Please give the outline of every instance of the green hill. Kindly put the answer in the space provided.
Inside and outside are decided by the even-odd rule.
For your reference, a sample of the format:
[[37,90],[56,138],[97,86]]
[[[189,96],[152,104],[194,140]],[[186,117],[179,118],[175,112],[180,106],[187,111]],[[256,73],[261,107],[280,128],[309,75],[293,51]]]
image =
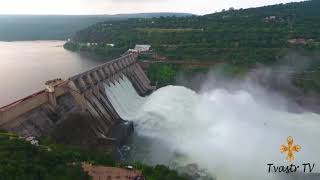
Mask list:
[[305,2],[276,5],[257,8],[235,10],[231,9],[223,12],[202,16],[180,17],[166,17],[146,19],[132,19],[121,21],[116,21],[111,24],[106,22],[100,23],[78,32],[73,38],[74,44],[87,42],[102,43],[98,52],[104,52],[101,48],[105,43],[111,43],[116,45],[115,48],[127,49],[137,44],[151,44],[156,51],[166,57],[177,60],[182,59],[215,60],[213,61],[226,61],[234,63],[245,63],[249,64],[258,62],[263,63],[271,63],[292,48],[300,48],[310,51],[319,50],[320,34],[320,1],[314,0]]
[[[305,72],[312,72],[311,74],[305,73],[298,73],[293,75],[299,77],[294,80],[295,84],[301,87],[306,91],[310,89],[320,91],[319,79],[320,75],[319,68],[320,70],[319,54],[320,50],[320,1],[315,0],[301,2],[275,5],[256,8],[234,10],[233,8],[217,13],[200,16],[178,17],[165,17],[145,19],[132,19],[120,21],[115,21],[111,23],[106,22],[102,22],[80,31],[76,33],[70,42],[64,46],[68,49],[78,51],[85,51],[106,56],[117,56],[137,44],[151,44],[153,48],[160,56],[165,57],[170,60],[194,60],[201,61],[222,62],[233,66],[232,69],[236,72],[243,72],[243,69],[248,69],[258,64],[272,65],[285,57],[292,52],[299,53],[305,56],[312,57],[313,61]],[[163,77],[161,72],[151,72],[152,77],[159,77],[152,80],[160,81],[164,84],[172,83],[174,77]],[[95,43],[95,46],[85,46],[88,42]],[[116,44],[113,48],[106,44]],[[170,68],[172,72],[178,70]]]
[[164,16],[190,16],[190,14],[176,13],[142,13],[140,14],[129,14],[107,15],[71,15],[67,16],[63,15],[0,15],[0,40],[3,41],[35,40],[65,40],[71,37],[75,33],[80,30],[101,21],[107,21],[122,20],[130,18],[148,18]]

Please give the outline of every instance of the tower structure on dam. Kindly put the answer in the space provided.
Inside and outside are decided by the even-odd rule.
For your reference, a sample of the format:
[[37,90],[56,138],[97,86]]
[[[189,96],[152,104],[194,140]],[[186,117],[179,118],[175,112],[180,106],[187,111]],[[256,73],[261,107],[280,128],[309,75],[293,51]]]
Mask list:
[[[46,89],[8,105],[0,108],[0,128],[10,132],[14,132],[24,137],[31,136],[37,137],[44,136],[53,136],[64,141],[72,141],[77,139],[76,144],[88,143],[84,139],[90,139],[90,143],[93,143],[93,137],[98,141],[112,141],[117,142],[122,140],[116,134],[125,134],[128,132],[116,132],[121,130],[118,126],[124,122],[113,107],[105,92],[105,85],[109,86],[118,82],[126,76],[131,82],[138,93],[143,96],[154,89],[150,84],[150,81],[136,60],[138,55],[133,53],[111,61],[65,80],[57,79],[46,82]],[[84,136],[82,137],[74,137],[76,136]]]

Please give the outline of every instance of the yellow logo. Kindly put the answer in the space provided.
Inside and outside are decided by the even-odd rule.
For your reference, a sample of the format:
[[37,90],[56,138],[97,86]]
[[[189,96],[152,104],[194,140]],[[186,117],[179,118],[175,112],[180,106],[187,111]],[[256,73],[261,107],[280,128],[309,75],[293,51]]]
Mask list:
[[287,153],[287,155],[286,159],[290,162],[292,162],[295,158],[294,159],[294,154],[295,152],[299,152],[301,149],[302,148],[298,145],[295,145],[293,144],[294,142],[293,138],[290,135],[287,139],[287,145],[281,145],[280,149],[281,153]]

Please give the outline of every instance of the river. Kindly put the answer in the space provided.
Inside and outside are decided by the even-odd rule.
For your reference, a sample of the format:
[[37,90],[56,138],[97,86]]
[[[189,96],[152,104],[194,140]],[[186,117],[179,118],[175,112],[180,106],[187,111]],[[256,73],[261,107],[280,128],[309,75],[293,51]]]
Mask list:
[[[131,148],[129,158],[152,164],[163,164],[188,172],[195,172],[202,175],[208,174],[220,180],[294,180],[319,179],[319,174],[312,174],[302,169],[304,163],[314,164],[313,173],[320,173],[319,166],[319,156],[320,146],[316,139],[320,134],[320,115],[306,110],[302,113],[290,112],[288,106],[289,101],[284,97],[273,93],[265,89],[259,88],[252,82],[247,82],[247,87],[239,87],[234,90],[227,89],[220,87],[213,81],[206,82],[207,85],[211,84],[215,87],[197,92],[182,86],[166,86],[155,91],[147,97],[140,97],[129,80],[125,78],[113,85],[105,85],[106,95],[122,119],[133,121],[135,125],[135,135],[132,143],[128,144]],[[293,174],[280,173],[274,170],[268,172],[268,164],[274,164],[273,168],[290,165],[291,163],[301,167]],[[287,145],[296,147],[293,159],[287,159],[286,154],[281,152],[280,147],[287,149]],[[207,178],[194,179],[202,180]]]
[[0,83],[1,81],[0,90],[0,107],[15,101],[38,91],[44,89],[44,84],[47,80],[57,78],[67,78],[78,73],[103,63],[105,61],[98,60],[80,55],[66,50],[63,47],[64,41],[18,41],[16,42],[0,42]]

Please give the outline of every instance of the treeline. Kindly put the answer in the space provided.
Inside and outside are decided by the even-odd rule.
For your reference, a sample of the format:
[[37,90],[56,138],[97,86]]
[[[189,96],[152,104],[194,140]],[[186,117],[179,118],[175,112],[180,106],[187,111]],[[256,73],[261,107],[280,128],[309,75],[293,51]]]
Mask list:
[[151,44],[156,51],[167,58],[176,60],[183,59],[224,61],[236,64],[243,64],[262,63],[266,64],[274,62],[289,51],[298,49],[302,51],[309,51],[313,52],[319,50],[320,36],[320,14],[318,10],[320,7],[320,2],[316,0],[310,1],[269,6],[258,8],[244,9],[236,10],[232,9],[218,13],[202,16],[178,17],[165,17],[146,19],[132,19],[121,21],[99,23],[86,29],[79,31],[73,38],[71,44],[77,45],[80,43],[99,43],[99,47],[109,43],[115,44],[115,49],[120,48],[126,49],[131,48],[136,44]]
[[[99,23],[78,32],[67,45],[72,46],[74,50],[97,52],[102,55],[118,55],[137,44],[151,44],[153,49],[160,57],[164,57],[168,60],[185,60],[212,61],[225,63],[240,70],[260,64],[268,65],[272,65],[280,61],[288,54],[293,52],[297,52],[307,56],[319,56],[320,48],[320,1],[315,0],[300,2],[275,5],[256,8],[234,10],[233,8],[217,13],[201,16],[179,17],[165,17],[146,19],[131,19],[122,21],[106,22]],[[320,78],[319,74],[320,66],[319,58],[315,58],[315,60],[307,71],[317,71],[312,73],[300,73],[294,74],[293,83],[307,92],[312,91],[320,92]],[[166,67],[153,65],[148,71],[150,78],[161,85],[170,84],[174,81],[174,77],[180,70],[170,65]],[[96,46],[86,46],[86,43],[96,43]],[[114,47],[106,46],[114,43]]]
[[[0,132],[0,179],[3,180],[79,180],[87,180],[92,179],[83,171],[81,163],[84,162],[88,162],[96,165],[100,165],[116,167],[120,167],[124,165],[115,162],[109,154],[81,150],[75,147],[66,146],[54,144],[47,139],[41,140],[39,146],[32,145],[28,142],[18,136],[17,135],[5,132]],[[142,171],[143,175],[149,180],[185,180],[185,178],[181,177],[174,171],[164,166],[159,165],[155,167],[145,165],[135,162],[134,167]]]
[[102,21],[110,21],[123,20],[131,18],[148,18],[164,16],[190,16],[190,14],[180,13],[142,13],[138,14],[129,14],[107,15],[0,15],[0,41],[11,41],[34,40],[66,40],[67,38],[71,38],[73,34],[82,29]]

